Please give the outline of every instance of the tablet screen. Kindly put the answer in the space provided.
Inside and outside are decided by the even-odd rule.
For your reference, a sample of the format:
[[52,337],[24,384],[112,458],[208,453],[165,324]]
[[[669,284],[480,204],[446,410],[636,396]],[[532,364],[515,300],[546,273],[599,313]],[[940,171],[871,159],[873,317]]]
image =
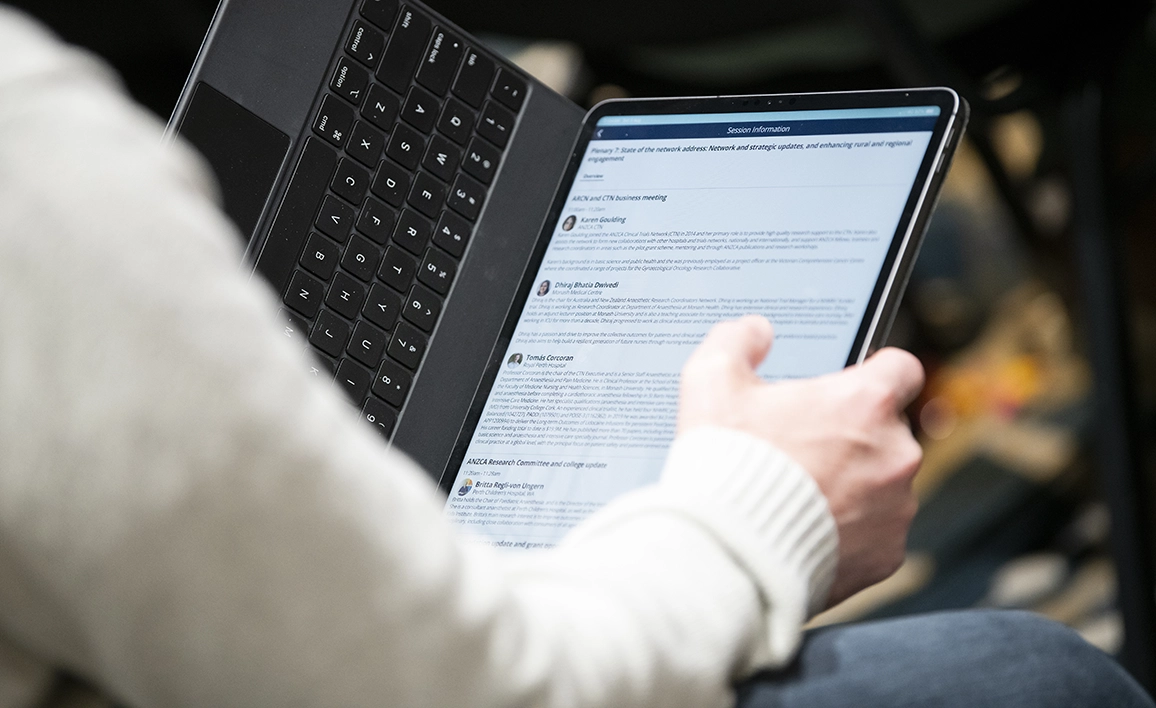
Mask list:
[[846,367],[941,111],[936,105],[903,108],[604,116],[595,125],[449,495],[447,513],[468,530],[501,547],[536,548],[552,546],[572,527],[614,497],[657,480],[674,433],[680,367],[715,322],[752,313],[764,314],[775,327],[775,345],[758,373],[768,380],[816,376]]

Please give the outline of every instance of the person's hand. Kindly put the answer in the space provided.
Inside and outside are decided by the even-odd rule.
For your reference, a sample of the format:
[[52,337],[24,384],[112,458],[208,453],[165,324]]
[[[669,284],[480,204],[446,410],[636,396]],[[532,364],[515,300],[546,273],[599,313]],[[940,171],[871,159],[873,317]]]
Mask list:
[[897,349],[883,349],[861,365],[818,378],[767,384],[754,371],[770,351],[773,335],[770,323],[762,317],[750,316],[716,325],[688,361],[682,373],[678,423],[679,434],[700,426],[718,426],[741,430],[770,441],[809,471],[826,497],[839,531],[839,562],[828,602],[831,606],[892,574],[903,561],[907,531],[917,507],[911,484],[923,455],[901,413],[923,387],[923,370],[915,356]]

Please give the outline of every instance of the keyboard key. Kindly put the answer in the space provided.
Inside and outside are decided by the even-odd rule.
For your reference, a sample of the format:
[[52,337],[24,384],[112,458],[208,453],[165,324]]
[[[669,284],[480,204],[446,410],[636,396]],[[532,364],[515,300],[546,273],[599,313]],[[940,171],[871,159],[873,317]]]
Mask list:
[[410,177],[408,173],[396,164],[384,160],[379,167],[374,182],[371,187],[373,193],[389,204],[395,207],[401,206],[409,189],[410,183]]
[[424,354],[427,344],[427,340],[417,329],[403,322],[398,324],[394,332],[393,337],[387,351],[391,357],[412,370],[418,367]]
[[442,305],[441,299],[435,294],[420,285],[415,285],[410,291],[403,308],[402,316],[407,320],[425,332],[431,332],[439,316]]
[[415,180],[408,199],[409,204],[426,216],[433,218],[437,216],[445,200],[447,186],[426,172],[419,172]]
[[475,138],[471,142],[466,151],[463,163],[463,170],[483,183],[488,184],[492,181],[500,159],[500,152],[482,140]]
[[475,108],[480,108],[485,97],[490,87],[494,72],[494,62],[474,49],[470,49],[465,52],[465,57],[452,88],[453,93]]
[[331,88],[334,92],[352,103],[356,106],[360,105],[369,84],[369,75],[367,71],[343,55],[340,59],[330,84]]
[[388,441],[397,423],[397,413],[382,402],[376,398],[370,397],[366,402],[362,410],[362,418],[371,425]]
[[475,114],[470,108],[460,101],[451,97],[446,103],[438,122],[437,129],[452,140],[460,144],[464,145],[469,137],[475,120]]
[[309,328],[307,322],[286,308],[280,308],[279,314],[284,323],[282,330],[283,336],[290,341],[291,344],[300,350],[304,350],[308,345],[308,338]]
[[338,356],[344,349],[350,333],[350,326],[343,320],[328,310],[322,310],[314,326],[310,341],[315,347],[331,356]]
[[348,319],[354,319],[364,302],[367,288],[346,273],[338,272],[331,285],[326,300],[326,305]]
[[338,148],[342,148],[346,144],[355,119],[355,114],[352,108],[332,95],[327,94],[324,98],[313,125],[314,131],[320,136],[331,144]]
[[339,163],[338,167],[330,186],[333,191],[350,202],[357,204],[361,202],[369,188],[370,178],[369,172],[359,166],[351,160],[343,158]]
[[456,179],[447,201],[449,206],[467,219],[476,220],[484,199],[485,189],[471,179],[463,175],[459,175]]
[[492,89],[492,94],[502,103],[516,113],[521,109],[527,89],[526,82],[507,69],[501,69]]
[[383,131],[390,131],[400,111],[400,100],[395,94],[380,86],[374,84],[370,89],[365,102],[362,107],[361,115],[368,121]]
[[491,100],[487,103],[477,127],[477,133],[501,148],[505,147],[512,132],[516,119],[514,115]]
[[382,357],[390,337],[384,332],[364,322],[358,322],[355,326],[353,334],[346,351],[360,362],[371,368],[376,368]]
[[470,224],[450,211],[443,211],[435,230],[433,242],[440,247],[455,257],[460,258],[463,254],[471,232]]
[[[421,255],[426,247],[432,234],[432,225],[414,211],[408,208],[401,211],[393,237],[393,242],[409,251],[415,255]],[[410,283],[406,283],[400,290],[404,290]]]
[[464,46],[461,40],[439,28],[435,28],[432,38],[426,52],[423,63],[419,68],[416,78],[418,82],[438,95],[444,95],[456,71],[464,50]]
[[356,277],[364,281],[371,280],[381,258],[381,251],[368,240],[359,236],[354,236],[346,250],[341,262],[343,268]]
[[406,370],[389,360],[384,360],[378,370],[372,389],[373,393],[383,399],[390,404],[400,408],[404,403],[412,383],[412,377]]
[[416,169],[425,148],[425,142],[423,137],[411,128],[399,122],[395,127],[387,148],[386,154],[400,164],[410,170]]
[[416,275],[417,265],[416,261],[407,255],[399,247],[391,246],[386,249],[383,261],[378,273],[378,278],[391,287],[400,292],[405,292],[412,282]]
[[431,30],[431,21],[407,6],[403,6],[399,17],[395,25],[382,61],[377,70],[377,79],[400,94],[408,88],[418,64],[422,60]]
[[452,178],[461,159],[461,150],[448,140],[440,135],[435,135],[431,139],[421,166],[444,181],[449,182]]
[[361,7],[361,15],[381,29],[388,32],[392,28],[393,22],[398,10],[398,0],[363,0]]
[[322,203],[322,207],[315,223],[317,229],[341,243],[345,242],[352,227],[356,214],[354,209],[333,196],[327,195]]
[[313,232],[310,236],[300,260],[300,264],[306,269],[326,282],[331,278],[336,268],[340,255],[339,248],[328,239]]
[[396,216],[395,212],[387,206],[372,197],[368,197],[362,207],[360,216],[357,225],[358,230],[380,245],[386,245],[394,227]]
[[365,398],[374,375],[349,359],[343,359],[339,366],[334,380],[341,386],[352,403],[359,406]]
[[276,291],[284,291],[299,259],[300,254],[337,162],[337,156],[325,143],[315,138],[308,138],[303,152],[276,217],[274,224],[257,261],[257,269],[266,278]]
[[355,126],[346,149],[348,153],[364,165],[372,169],[377,166],[385,146],[385,139],[383,135],[371,127],[367,122],[359,121]]
[[429,248],[418,274],[418,280],[443,296],[448,293],[456,272],[456,264],[449,256],[434,248]]
[[385,41],[385,36],[366,23],[359,20],[355,22],[346,45],[346,51],[356,59],[366,65],[371,69],[375,68],[380,60]]
[[294,272],[284,298],[285,304],[308,319],[314,318],[319,310],[324,294],[323,284],[299,270]]
[[410,89],[401,112],[401,118],[422,132],[427,134],[431,132],[440,110],[440,103],[435,97],[419,87],[414,86]]
[[313,356],[313,361],[309,367],[309,373],[316,377],[332,380],[336,374],[337,364],[334,360],[322,354],[317,349],[311,349]]
[[368,320],[386,330],[391,330],[396,322],[401,310],[401,298],[389,288],[375,282],[371,287],[367,300],[362,313]]

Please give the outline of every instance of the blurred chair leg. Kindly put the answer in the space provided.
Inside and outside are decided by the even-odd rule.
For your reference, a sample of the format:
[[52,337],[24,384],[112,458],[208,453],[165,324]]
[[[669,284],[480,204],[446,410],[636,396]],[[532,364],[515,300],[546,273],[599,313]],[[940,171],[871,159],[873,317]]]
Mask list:
[[1065,100],[1063,119],[1075,204],[1074,252],[1076,256],[1087,348],[1095,379],[1096,435],[1094,450],[1101,489],[1112,515],[1112,548],[1118,575],[1118,602],[1125,624],[1125,643],[1120,660],[1150,693],[1156,686],[1156,599],[1149,506],[1153,503],[1144,466],[1128,330],[1127,304],[1123,289],[1118,241],[1111,234],[1106,208],[1102,167],[1101,95],[1098,86],[1090,84]]

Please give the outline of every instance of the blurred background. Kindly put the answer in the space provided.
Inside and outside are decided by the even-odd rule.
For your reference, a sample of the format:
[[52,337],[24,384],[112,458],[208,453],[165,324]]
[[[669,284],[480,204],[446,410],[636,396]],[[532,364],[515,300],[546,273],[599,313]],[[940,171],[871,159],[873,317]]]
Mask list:
[[[891,341],[922,358],[930,385],[909,413],[927,454],[917,485],[923,505],[910,536],[908,561],[896,576],[815,620],[826,623],[973,606],[1027,608],[1068,624],[1104,650],[1116,654],[1151,691],[1156,683],[1156,586],[1153,581],[1153,472],[1156,468],[1156,92],[1156,17],[1152,1],[944,0],[720,0],[692,4],[677,0],[495,1],[429,0],[429,4],[583,107],[609,97],[866,89],[949,84],[967,98],[974,110],[968,136],[953,165]],[[133,96],[162,118],[168,118],[214,11],[216,0],[16,0],[67,39],[90,48],[115,65]]]

